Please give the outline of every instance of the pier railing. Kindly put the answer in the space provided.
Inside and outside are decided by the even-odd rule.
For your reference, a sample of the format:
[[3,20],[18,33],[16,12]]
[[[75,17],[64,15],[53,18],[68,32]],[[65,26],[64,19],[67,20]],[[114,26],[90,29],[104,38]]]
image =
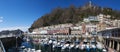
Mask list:
[[6,52],[2,42],[0,39],[0,52]]

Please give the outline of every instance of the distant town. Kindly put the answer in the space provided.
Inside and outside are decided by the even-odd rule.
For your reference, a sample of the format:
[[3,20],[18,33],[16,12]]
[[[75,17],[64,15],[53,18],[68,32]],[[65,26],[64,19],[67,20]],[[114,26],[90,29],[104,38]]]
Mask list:
[[42,34],[40,35],[44,34],[48,35],[46,34],[60,34],[69,35],[67,34],[74,35],[84,35],[87,31],[90,35],[91,34],[95,32],[99,32],[104,30],[108,30],[116,28],[119,28],[120,26],[120,22],[119,24],[120,20],[114,19],[116,20],[112,20],[109,18],[113,18],[109,15],[100,14],[96,16],[90,16],[86,18],[82,19],[85,21],[83,22],[79,22],[75,24],[70,23],[64,24],[53,25],[51,26],[42,27],[34,29],[32,33],[35,34]]

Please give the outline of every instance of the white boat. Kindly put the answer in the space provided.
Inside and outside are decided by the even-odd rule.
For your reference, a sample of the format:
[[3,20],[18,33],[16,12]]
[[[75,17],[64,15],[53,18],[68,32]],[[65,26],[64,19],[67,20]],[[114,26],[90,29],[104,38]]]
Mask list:
[[69,49],[73,48],[75,45],[74,44],[70,44]]
[[76,45],[75,48],[79,48],[80,45]]
[[34,52],[41,52],[41,50],[37,50]]
[[103,45],[99,42],[97,42],[97,45],[96,45],[98,49],[102,49],[103,47]]
[[69,45],[69,44],[66,44],[61,48],[64,49],[70,46]]

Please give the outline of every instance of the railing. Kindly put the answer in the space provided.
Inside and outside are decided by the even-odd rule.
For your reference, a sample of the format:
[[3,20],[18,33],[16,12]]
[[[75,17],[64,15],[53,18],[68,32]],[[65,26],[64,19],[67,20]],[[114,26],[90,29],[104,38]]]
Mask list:
[[6,52],[2,42],[0,39],[0,52]]
[[120,37],[116,37],[106,36],[101,36],[104,38],[109,38],[113,39],[120,40]]
[[[64,37],[62,38],[67,37],[82,37],[86,38],[89,37],[93,37],[93,35],[34,35],[36,34],[31,35],[33,34],[29,35],[30,34],[24,36],[33,37]],[[97,37],[95,34],[94,37]]]

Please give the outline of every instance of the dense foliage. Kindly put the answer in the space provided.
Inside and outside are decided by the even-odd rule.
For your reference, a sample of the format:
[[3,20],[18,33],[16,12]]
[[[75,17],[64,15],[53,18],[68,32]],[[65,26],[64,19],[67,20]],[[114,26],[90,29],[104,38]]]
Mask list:
[[110,19],[120,19],[119,17],[120,17],[119,13],[120,15],[120,12],[116,10],[112,10],[111,8],[105,8],[97,6],[94,5],[90,6],[87,4],[85,5],[80,7],[76,7],[73,5],[69,6],[71,7],[65,8],[59,8],[61,7],[56,8],[50,12],[50,13],[45,15],[41,17],[35,21],[34,22],[30,28],[29,29],[30,32],[35,28],[46,26],[58,24],[71,23],[75,23],[83,21],[83,18],[88,17],[86,16],[93,15],[94,16],[100,14],[100,13],[108,15],[112,15],[110,16],[114,17]]

